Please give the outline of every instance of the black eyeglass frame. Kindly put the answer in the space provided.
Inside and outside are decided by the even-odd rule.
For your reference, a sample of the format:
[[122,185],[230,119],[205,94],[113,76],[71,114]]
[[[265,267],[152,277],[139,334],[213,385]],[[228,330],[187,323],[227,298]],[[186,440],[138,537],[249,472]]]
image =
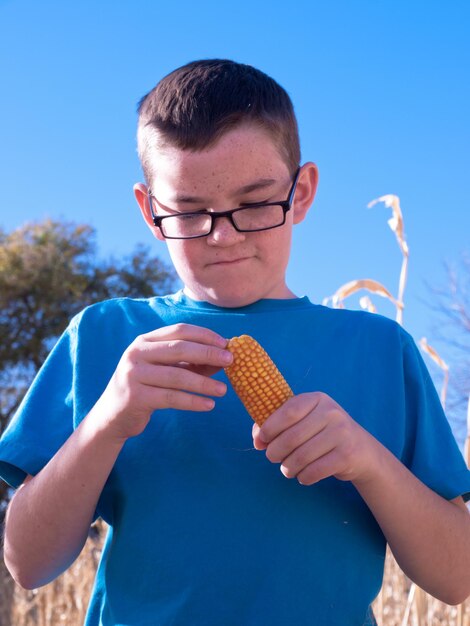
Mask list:
[[[213,232],[215,225],[215,221],[220,218],[227,217],[236,231],[241,232],[257,232],[277,228],[285,224],[287,212],[292,208],[294,198],[301,167],[299,167],[295,173],[293,181],[287,200],[283,201],[266,202],[249,204],[226,211],[220,212],[213,212],[205,210],[194,212],[183,213],[176,215],[170,215],[158,216],[155,212],[153,206],[153,201],[157,199],[152,195],[151,189],[148,189],[148,200],[154,226],[159,228],[163,237],[167,239],[192,239],[205,237],[209,235]],[[283,222],[266,228],[252,229],[241,229],[234,223],[233,214],[246,209],[261,208],[276,205],[283,207]],[[164,235],[162,227],[162,223],[165,219],[181,216],[194,216],[207,215],[211,218],[210,230],[204,234],[185,237],[175,237]]]

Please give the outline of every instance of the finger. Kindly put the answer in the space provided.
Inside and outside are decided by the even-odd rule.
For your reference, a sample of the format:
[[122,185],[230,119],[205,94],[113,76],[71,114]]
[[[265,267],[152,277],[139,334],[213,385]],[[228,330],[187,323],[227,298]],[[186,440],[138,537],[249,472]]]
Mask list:
[[178,363],[185,363],[193,365],[207,365],[215,367],[219,369],[228,365],[232,362],[233,358],[232,354],[227,350],[209,344],[197,343],[192,341],[179,339],[156,341],[151,341],[145,340],[136,342],[129,347],[127,351],[128,357],[134,364],[142,359],[150,363],[174,365]]
[[187,411],[194,411],[198,412],[209,411],[213,409],[215,405],[215,401],[211,398],[206,397],[195,394],[189,393],[175,389],[168,389],[158,388],[151,386],[141,386],[144,394],[143,402],[149,406],[154,410],[168,408],[177,409]]
[[[330,453],[336,446],[336,444],[324,429],[320,434],[307,441],[297,448],[290,454],[282,460],[281,471],[286,478],[294,478],[301,474],[307,467],[319,459]],[[270,456],[267,451],[268,459]]]
[[[270,461],[279,463],[284,461],[289,455],[293,454],[296,450],[301,449],[306,442],[314,445],[314,441],[322,432],[328,424],[328,415],[324,412],[314,410],[292,426],[286,429],[267,445],[267,456]],[[318,441],[322,441],[321,437]]]
[[342,466],[341,456],[336,448],[305,467],[297,476],[298,482],[303,485],[312,485],[324,479],[340,473]]
[[167,366],[151,365],[145,364],[141,366],[136,374],[140,383],[150,386],[166,389],[176,389],[205,395],[221,397],[226,393],[227,387],[224,382],[207,377],[183,368]]
[[195,365],[187,363],[179,363],[174,365],[176,367],[180,367],[199,374],[210,377],[219,372],[222,368],[222,366],[199,365]]
[[228,340],[210,329],[200,326],[182,323],[172,325],[160,328],[143,335],[144,338],[149,341],[154,341],[178,339],[216,346],[222,348],[227,346]]
[[262,426],[258,437],[265,443],[269,443],[286,430],[301,420],[309,413],[315,410],[321,400],[322,394],[319,392],[311,392],[313,393],[300,394],[289,399],[276,411],[270,416]]

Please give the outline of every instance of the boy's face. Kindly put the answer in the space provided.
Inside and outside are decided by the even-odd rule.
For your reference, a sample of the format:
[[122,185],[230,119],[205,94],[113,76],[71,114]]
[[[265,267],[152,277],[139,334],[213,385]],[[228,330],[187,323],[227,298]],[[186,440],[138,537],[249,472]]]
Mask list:
[[[317,182],[317,170],[313,162],[302,166],[292,208],[287,212],[285,224],[274,229],[255,232],[237,232],[226,217],[216,220],[213,232],[205,237],[186,240],[166,240],[174,266],[185,287],[185,293],[194,299],[226,307],[244,306],[264,298],[295,298],[287,286],[285,276],[290,252],[292,225],[301,222],[314,198]],[[244,125],[227,132],[213,147],[196,153],[171,147],[154,151],[152,164],[154,175],[151,187],[158,215],[168,215],[177,212],[192,212],[204,209],[217,212],[236,208],[243,204],[286,200],[292,184],[292,178],[273,141],[265,130]],[[163,241],[160,230],[154,226],[148,202],[146,185],[138,184],[133,189],[145,220],[155,236]]]

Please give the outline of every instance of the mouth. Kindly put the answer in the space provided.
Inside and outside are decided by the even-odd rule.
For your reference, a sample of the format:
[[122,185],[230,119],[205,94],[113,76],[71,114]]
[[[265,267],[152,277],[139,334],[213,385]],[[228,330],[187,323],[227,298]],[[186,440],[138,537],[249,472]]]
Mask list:
[[242,263],[248,260],[252,257],[240,257],[235,259],[227,260],[216,261],[209,264],[210,265],[223,267],[224,266],[234,266]]

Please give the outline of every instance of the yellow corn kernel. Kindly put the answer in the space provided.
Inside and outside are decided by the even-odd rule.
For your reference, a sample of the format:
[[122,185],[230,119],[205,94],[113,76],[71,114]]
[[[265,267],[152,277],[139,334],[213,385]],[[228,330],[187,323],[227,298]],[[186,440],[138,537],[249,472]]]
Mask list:
[[293,393],[288,384],[270,357],[256,340],[248,335],[242,335],[229,340],[227,348],[233,355],[233,363],[224,369],[231,384],[253,420],[260,426],[264,423],[266,419],[286,401]]

